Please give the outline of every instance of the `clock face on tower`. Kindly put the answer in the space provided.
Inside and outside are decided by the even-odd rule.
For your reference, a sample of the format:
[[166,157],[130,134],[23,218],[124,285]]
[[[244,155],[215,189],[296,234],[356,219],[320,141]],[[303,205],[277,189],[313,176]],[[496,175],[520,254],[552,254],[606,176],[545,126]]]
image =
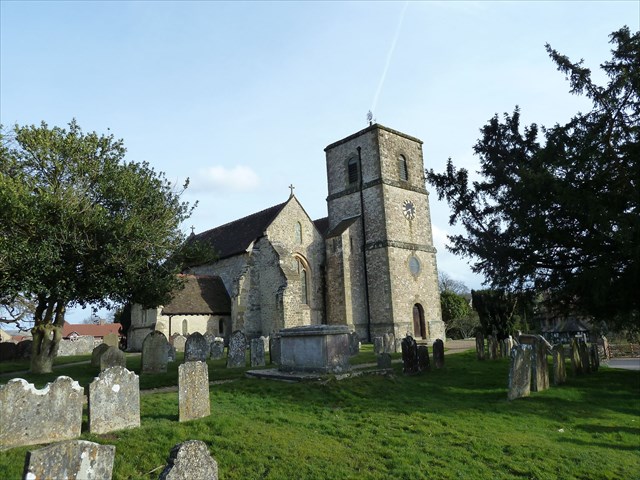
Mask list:
[[402,210],[403,214],[407,220],[413,220],[415,217],[416,212],[415,205],[409,200],[405,200],[403,203]]

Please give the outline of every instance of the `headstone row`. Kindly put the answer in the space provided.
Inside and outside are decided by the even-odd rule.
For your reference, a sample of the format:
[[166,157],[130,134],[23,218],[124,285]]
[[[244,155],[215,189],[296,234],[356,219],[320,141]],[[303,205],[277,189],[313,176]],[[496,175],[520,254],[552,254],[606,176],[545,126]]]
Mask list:
[[[412,374],[430,370],[431,367],[428,348],[426,345],[419,345],[411,335],[407,335],[401,342],[403,367],[403,373]],[[433,359],[434,367],[439,369],[444,367],[444,344],[441,339],[437,339],[433,345]]]
[[31,340],[24,340],[16,344],[12,342],[0,342],[0,361],[6,361],[23,359],[30,358],[31,354],[33,341]]

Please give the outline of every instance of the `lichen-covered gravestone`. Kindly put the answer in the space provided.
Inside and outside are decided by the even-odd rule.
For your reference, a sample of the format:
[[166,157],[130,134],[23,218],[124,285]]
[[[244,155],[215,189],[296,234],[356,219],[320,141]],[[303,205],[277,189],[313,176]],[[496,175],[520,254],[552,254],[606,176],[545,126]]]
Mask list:
[[261,366],[266,366],[265,358],[264,341],[260,338],[255,338],[251,340],[250,347],[250,359],[252,367]]
[[210,354],[210,345],[202,334],[198,332],[194,332],[186,339],[185,347],[184,362],[199,361],[206,362]]
[[69,377],[60,376],[52,383],[48,383],[43,389],[38,390],[30,383],[23,379],[11,379],[7,384],[0,386],[0,447],[4,446],[9,447],[53,442],[75,438],[80,436],[82,419],[83,389],[78,383]]
[[444,342],[440,339],[436,339],[433,345],[433,356],[434,364],[435,368],[440,369],[438,368],[443,368],[444,364]]
[[549,388],[549,377],[546,346],[542,340],[538,338],[532,346],[532,383],[531,390],[535,392],[542,391]]
[[175,362],[176,360],[176,350],[174,346],[169,343],[167,345],[167,351],[168,363]]
[[161,332],[157,331],[153,331],[146,336],[142,348],[142,373],[166,373],[168,360],[168,342],[166,336]]
[[355,356],[359,354],[360,348],[360,340],[357,333],[352,331],[349,335],[349,342],[350,356]]
[[489,335],[487,338],[487,343],[489,354],[489,358],[492,360],[496,360],[498,357],[498,345],[496,337],[493,335]]
[[587,374],[591,373],[591,369],[589,357],[589,349],[587,343],[584,341],[579,341],[579,349],[581,360],[583,371]]
[[396,353],[396,342],[395,335],[392,333],[385,333],[383,336],[383,344],[384,352],[387,353]]
[[510,356],[511,361],[510,366],[508,382],[508,400],[512,400],[530,395],[531,377],[531,356],[532,350],[530,345],[518,345],[511,349]]
[[231,336],[229,342],[227,362],[227,368],[242,368],[246,367],[246,356],[247,342],[245,334],[241,331],[235,331]]
[[167,465],[160,475],[159,480],[218,480],[218,468],[217,463],[211,456],[205,443],[198,440],[189,440],[173,447],[170,454]]
[[384,338],[381,336],[376,336],[378,337],[374,337],[373,341],[374,349],[374,353],[377,355],[384,353],[389,353],[384,351]]
[[184,352],[185,350],[186,339],[187,338],[182,335],[178,334],[174,334],[171,338],[172,338],[171,344],[173,345],[177,353],[178,352]]
[[208,375],[208,367],[206,362],[198,361],[189,361],[178,366],[179,380],[179,422],[210,416],[209,382]]
[[109,346],[119,347],[120,341],[119,337],[116,333],[110,332],[112,333],[109,333],[103,337],[103,344],[105,344]]
[[430,371],[430,361],[428,347],[425,345],[418,345],[418,362],[420,371]]
[[110,346],[103,343],[94,348],[92,352],[91,359],[91,366],[96,368],[100,367],[100,358],[109,347]]
[[562,344],[558,344],[553,346],[552,350],[553,364],[553,381],[554,385],[558,385],[562,384],[566,382],[566,374],[565,357],[564,348]]
[[216,360],[221,360],[224,356],[224,339],[221,337],[215,337],[211,345],[210,355],[211,359]]
[[115,453],[115,445],[103,445],[83,440],[72,440],[58,443],[33,451],[28,451],[26,459],[24,473],[24,480],[67,479],[90,480],[111,480]]
[[140,400],[139,377],[134,373],[120,366],[115,366],[101,372],[99,376],[94,378],[89,387],[88,409],[89,429],[91,433],[101,434],[117,430],[140,427]]
[[418,355],[417,344],[415,340],[408,334],[402,341],[401,347],[402,349],[403,373],[410,374],[418,373],[419,369],[418,360]]
[[126,357],[123,351],[120,350],[119,347],[114,346],[110,346],[100,357],[100,369],[101,371],[105,370],[109,368],[118,366],[121,367],[126,368]]
[[572,367],[572,371],[573,375],[583,375],[584,371],[582,363],[582,358],[580,354],[580,348],[578,340],[572,337],[570,345],[570,354]]
[[273,333],[270,337],[270,342],[269,351],[271,363],[276,365],[280,365],[281,361],[281,337],[279,333]]
[[476,335],[475,339],[476,347],[476,352],[477,360],[481,361],[485,359],[485,348],[484,335],[480,332],[479,331]]

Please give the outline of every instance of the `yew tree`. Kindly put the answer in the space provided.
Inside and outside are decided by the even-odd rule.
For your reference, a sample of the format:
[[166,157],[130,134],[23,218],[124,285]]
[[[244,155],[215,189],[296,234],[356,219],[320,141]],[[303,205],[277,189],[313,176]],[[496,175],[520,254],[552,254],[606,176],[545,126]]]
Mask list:
[[0,154],[0,302],[7,304],[20,295],[35,299],[35,306],[31,368],[32,372],[50,372],[58,349],[66,309],[76,305],[109,307],[135,301],[150,306],[161,304],[179,284],[177,262],[167,262],[168,258],[181,248],[185,237],[178,226],[191,214],[191,207],[180,199],[181,193],[160,173],[155,172],[148,164],[126,161],[124,143],[110,135],[83,132],[74,120],[66,128],[50,127],[43,122],[40,126],[17,126],[2,136]]
[[533,124],[522,128],[518,107],[512,115],[494,116],[481,130],[481,137],[473,149],[480,160],[479,180],[471,181],[468,170],[455,168],[450,158],[444,173],[427,172],[427,179],[435,188],[440,199],[445,198],[452,210],[450,224],[462,224],[466,233],[449,237],[451,252],[471,258],[474,272],[483,274],[493,289],[543,292],[555,305],[621,326],[637,323],[640,303],[638,288],[640,284],[640,32],[632,33],[625,27],[611,34],[612,57],[601,66],[608,79],[606,85],[597,85],[582,61],[573,62],[547,45],[547,52],[569,82],[571,93],[586,96],[591,102],[590,111],[574,115],[569,122],[546,128]]

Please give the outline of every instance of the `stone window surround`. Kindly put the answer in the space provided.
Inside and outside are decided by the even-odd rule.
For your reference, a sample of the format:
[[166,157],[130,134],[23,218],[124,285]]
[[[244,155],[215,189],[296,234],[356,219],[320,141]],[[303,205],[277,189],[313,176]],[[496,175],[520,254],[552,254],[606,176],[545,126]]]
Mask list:
[[409,182],[409,172],[408,167],[407,156],[403,153],[399,153],[398,158],[398,170],[399,180],[403,182]]
[[298,272],[300,275],[301,289],[300,293],[301,305],[309,305],[309,295],[310,287],[309,282],[312,277],[311,269],[309,264],[305,257],[299,253],[294,253],[293,256],[297,263],[298,268]]

